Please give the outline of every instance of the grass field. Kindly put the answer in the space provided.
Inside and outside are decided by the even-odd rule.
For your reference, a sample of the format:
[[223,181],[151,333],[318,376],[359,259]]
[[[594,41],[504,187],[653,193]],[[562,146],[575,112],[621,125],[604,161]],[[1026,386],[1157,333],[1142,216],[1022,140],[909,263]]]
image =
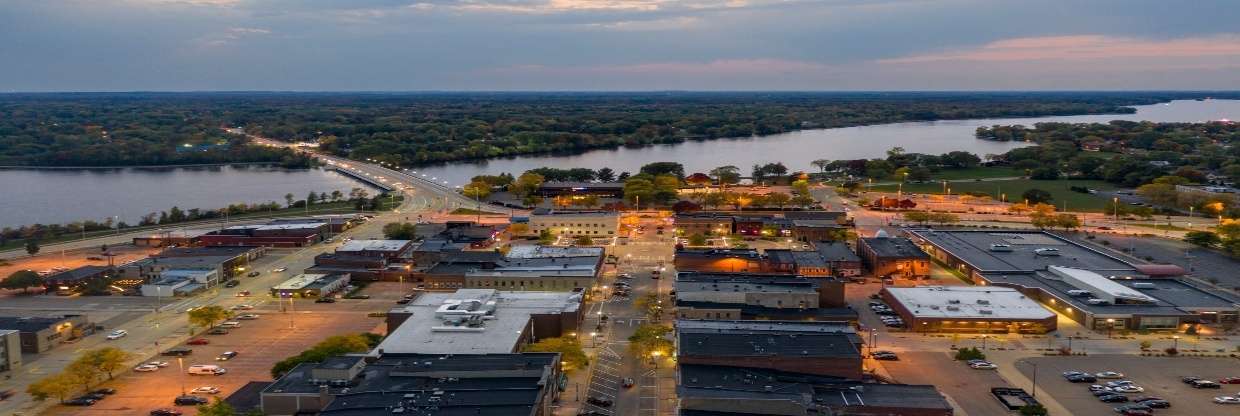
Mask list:
[[1011,167],[988,167],[980,166],[975,168],[963,169],[949,169],[934,173],[931,175],[934,180],[951,180],[1008,177],[1019,177],[1025,175],[1025,170]]
[[[1103,212],[1109,202],[1107,198],[1071,191],[1068,187],[1077,186],[1100,190],[1112,190],[1117,188],[1113,185],[1102,181],[1088,180],[1054,180],[1046,181],[1022,179],[1016,180],[961,182],[948,183],[952,194],[971,192],[985,193],[997,198],[1000,193],[1006,194],[1008,201],[1018,201],[1022,193],[1033,188],[1045,190],[1052,194],[1054,205],[1061,209],[1065,201],[1069,211]],[[942,184],[928,183],[930,184],[905,184],[903,192],[938,194],[942,193]],[[898,187],[894,185],[873,186],[875,191],[895,191]]]

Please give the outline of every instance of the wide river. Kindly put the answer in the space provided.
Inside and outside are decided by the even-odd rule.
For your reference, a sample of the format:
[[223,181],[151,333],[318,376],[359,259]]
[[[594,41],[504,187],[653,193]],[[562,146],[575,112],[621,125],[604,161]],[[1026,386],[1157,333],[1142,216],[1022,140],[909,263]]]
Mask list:
[[[417,168],[417,172],[459,186],[477,174],[518,173],[537,167],[609,167],[618,172],[635,171],[644,164],[657,161],[683,162],[689,172],[705,171],[721,165],[737,165],[746,173],[754,163],[782,162],[792,170],[811,170],[812,159],[850,159],[884,157],[887,150],[898,145],[908,152],[939,154],[960,149],[980,155],[1000,153],[1026,144],[976,140],[973,135],[976,127],[1000,124],[1032,124],[1040,122],[1106,122],[1112,120],[1140,120],[1160,122],[1191,122],[1225,119],[1240,119],[1240,100],[1211,100],[1203,101],[1181,101],[1137,107],[1136,114],[1065,116],[899,123],[882,125],[801,131],[762,137],[724,139],[655,146],[591,151],[574,155],[541,155],[455,163]],[[116,216],[132,224],[144,214],[177,205],[182,208],[216,208],[239,202],[283,201],[283,194],[292,193],[300,200],[310,191],[346,191],[361,185],[334,172],[318,170],[290,171],[259,167],[216,167],[208,168],[84,170],[0,170],[0,227],[37,223],[59,223]]]

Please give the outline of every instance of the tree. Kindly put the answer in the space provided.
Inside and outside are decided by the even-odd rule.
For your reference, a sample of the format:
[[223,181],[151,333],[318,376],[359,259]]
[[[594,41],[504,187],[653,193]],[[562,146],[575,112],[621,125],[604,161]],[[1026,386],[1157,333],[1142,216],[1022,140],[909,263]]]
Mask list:
[[726,193],[722,192],[710,192],[703,196],[702,201],[703,204],[709,206],[713,209],[718,208],[718,207],[727,203],[727,197]]
[[1216,233],[1208,231],[1191,231],[1185,234],[1184,240],[1188,243],[1203,247],[1212,248],[1216,248],[1222,243],[1222,239]]
[[984,360],[986,357],[985,353],[984,353],[975,347],[971,348],[967,347],[958,349],[955,355],[955,359],[960,361],[964,361],[978,359]]
[[794,194],[799,195],[810,195],[810,186],[808,181],[803,179],[798,180],[794,181],[790,184],[792,190]]
[[615,173],[612,169],[607,167],[603,167],[596,172],[596,176],[599,181],[604,182],[610,182],[615,181]]
[[958,216],[954,214],[948,213],[930,213],[928,217],[929,221],[942,225],[958,223],[960,220]]
[[1026,200],[1028,204],[1047,203],[1053,201],[1053,197],[1050,192],[1036,188],[1031,188],[1022,193],[1022,198]]
[[629,346],[630,352],[639,357],[645,357],[652,356],[655,351],[662,355],[669,356],[675,352],[675,344],[670,340],[666,336],[672,332],[672,327],[663,325],[646,323],[638,326],[633,333],[628,339],[630,342]]
[[909,169],[909,174],[907,179],[916,182],[923,182],[927,181],[931,179],[932,172],[927,168],[923,166],[915,166]]
[[640,297],[634,300],[634,307],[644,313],[648,317],[654,319],[658,319],[662,312],[662,308],[657,294],[652,293]]
[[1019,410],[1019,414],[1022,416],[1044,416],[1048,415],[1048,412],[1044,406],[1040,404],[1028,404],[1023,406]]
[[393,240],[411,240],[416,239],[416,224],[405,222],[398,223],[391,223],[384,225],[383,232],[386,239]]
[[1066,231],[1076,229],[1081,227],[1081,221],[1076,215],[1064,213],[1056,215],[1055,220],[1056,225],[1062,228]]
[[1162,183],[1152,183],[1138,187],[1136,191],[1137,194],[1154,204],[1165,207],[1173,207],[1177,205],[1179,193],[1175,190],[1175,185]]
[[551,231],[545,229],[540,231],[539,236],[539,243],[543,245],[547,245],[551,244],[555,241],[556,237]]
[[331,194],[331,199],[334,203],[341,200],[343,196],[341,191],[337,190],[333,190]]
[[918,223],[923,225],[930,220],[930,214],[926,212],[920,211],[909,211],[903,213],[902,216],[904,220]]
[[73,383],[82,387],[82,390],[89,390],[100,378],[103,372],[100,368],[85,355],[83,355],[66,366],[63,372]]
[[237,412],[231,405],[217,397],[212,399],[211,404],[206,404],[198,405],[196,409],[199,416],[236,416]]
[[32,256],[36,254],[40,251],[40,246],[37,238],[28,238],[25,245],[25,249],[28,254]]
[[1055,180],[1059,178],[1060,174],[1059,170],[1054,167],[1042,167],[1033,170],[1030,174],[1030,178],[1034,180]]
[[295,196],[291,193],[286,193],[288,194],[285,194],[284,198],[286,202],[286,206],[290,208],[293,206]]
[[483,199],[487,197],[491,194],[491,185],[488,183],[480,181],[473,181],[463,187],[462,190],[463,195],[469,198],[479,199]]
[[699,233],[695,233],[690,235],[688,239],[688,244],[691,246],[704,246],[708,243],[706,237]]
[[312,205],[318,202],[318,195],[316,192],[310,191],[312,192],[309,192],[305,200],[306,201],[306,205]]
[[675,162],[654,162],[645,165],[640,168],[640,173],[655,176],[666,174],[671,174],[678,178],[682,178],[686,175],[682,164]]
[[21,270],[12,273],[0,282],[0,289],[22,289],[23,293],[28,293],[29,288],[34,287],[38,287],[42,285],[42,278],[36,272],[28,270]]
[[791,201],[792,197],[785,193],[777,192],[773,192],[766,195],[766,202],[767,204],[776,206],[782,210],[786,204],[787,205]]
[[535,194],[538,189],[545,180],[544,176],[531,172],[526,172],[519,176],[509,187],[509,191],[516,195],[524,198]]
[[58,401],[62,402],[77,389],[76,383],[68,376],[63,373],[57,373],[43,378],[27,386],[26,391],[35,401],[43,401],[50,397],[56,397]]
[[125,367],[128,360],[134,358],[133,354],[115,347],[105,347],[85,352],[80,359],[96,367],[107,375],[108,380],[113,379],[116,372]]
[[219,306],[213,305],[201,307],[193,310],[188,313],[188,320],[193,325],[208,328],[213,328],[217,322],[223,321],[233,316],[232,312]]
[[649,180],[642,177],[631,177],[625,181],[623,189],[625,200],[632,203],[637,204],[644,199],[649,204],[654,203],[656,189],[654,184]]
[[582,235],[575,238],[574,243],[579,246],[588,246],[593,245],[593,241],[591,237]]
[[795,195],[790,202],[792,205],[801,207],[806,208],[817,204],[817,200],[811,196],[807,195]]
[[709,176],[713,177],[720,185],[735,184],[739,182],[740,178],[740,168],[732,165],[728,165],[722,166],[713,169],[708,172]]
[[564,370],[569,371],[586,367],[589,360],[580,343],[575,337],[569,336],[561,336],[563,337],[546,338],[532,344],[525,345],[522,349],[522,352],[553,352],[560,353],[562,363]]
[[821,172],[826,173],[827,167],[831,164],[831,160],[825,159],[815,159],[810,164],[818,168]]
[[349,353],[365,352],[377,345],[379,339],[367,333],[348,335],[339,335],[328,337],[314,346],[295,356],[287,358],[276,363],[271,370],[272,378],[278,378],[291,369],[302,363],[313,362],[321,362],[327,358]]

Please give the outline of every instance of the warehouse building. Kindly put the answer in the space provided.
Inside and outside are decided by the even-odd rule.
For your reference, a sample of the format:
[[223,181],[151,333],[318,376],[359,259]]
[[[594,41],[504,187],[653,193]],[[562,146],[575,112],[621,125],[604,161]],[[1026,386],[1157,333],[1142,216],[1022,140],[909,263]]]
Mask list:
[[758,321],[676,320],[677,335],[676,348],[680,365],[705,365],[765,369],[858,380],[862,379],[862,341],[850,324],[842,322]]
[[766,415],[779,416],[832,415],[879,416],[953,416],[953,407],[933,385],[879,384],[797,372],[709,365],[682,364],[678,368],[677,394],[681,416]]
[[429,354],[506,354],[520,351],[521,346],[547,338],[558,337],[576,330],[582,320],[583,292],[518,292],[489,289],[462,289],[454,292],[427,292],[405,305],[393,309],[387,313],[388,335],[375,350],[390,353]]
[[857,313],[848,307],[845,300],[843,283],[832,279],[808,278],[798,276],[751,274],[717,274],[686,272],[679,272],[674,286],[676,315],[679,319],[763,320],[856,321]]
[[976,284],[1014,288],[1026,296],[1093,329],[1136,329],[1173,330],[1189,323],[1233,323],[1240,317],[1240,299],[1233,295],[1197,285],[1176,277],[1173,270],[1155,265],[1134,265],[1100,251],[1043,231],[909,230],[912,239],[930,255]]
[[15,330],[19,333],[21,353],[41,353],[51,349],[57,345],[86,336],[94,332],[94,327],[85,315],[67,315],[60,317],[0,317],[0,330]]
[[920,286],[916,287],[885,287],[880,293],[881,298],[899,314],[910,330],[918,332],[1024,333],[1043,334],[1057,329],[1057,315],[1015,289],[992,286]]
[[317,298],[329,295],[347,286],[350,281],[350,275],[346,273],[333,273],[331,274],[299,274],[271,288],[271,296],[279,298]]

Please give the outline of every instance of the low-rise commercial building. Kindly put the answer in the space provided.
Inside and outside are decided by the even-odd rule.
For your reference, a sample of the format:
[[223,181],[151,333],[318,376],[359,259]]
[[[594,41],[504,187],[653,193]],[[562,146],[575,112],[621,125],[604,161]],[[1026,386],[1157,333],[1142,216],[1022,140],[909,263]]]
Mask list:
[[880,230],[874,238],[859,238],[857,252],[872,274],[878,277],[895,277],[909,279],[928,278],[930,274],[930,257],[908,238],[892,237],[888,236],[885,231]]
[[888,416],[950,416],[954,414],[952,406],[934,386],[866,383],[834,377],[795,372],[707,365],[680,364],[677,393],[681,416],[759,415],[786,416],[821,415]]
[[557,337],[576,330],[582,319],[583,291],[563,292],[519,292],[490,289],[461,289],[454,292],[425,292],[408,304],[392,309],[387,315],[388,335],[376,350],[386,353],[430,354],[502,354],[517,352],[524,345],[546,338]]
[[1015,289],[992,286],[921,286],[917,287],[885,287],[879,295],[897,312],[910,330],[920,332],[1020,333],[1043,334],[1057,329],[1057,315]]
[[813,244],[821,259],[827,263],[832,275],[845,278],[857,278],[861,276],[863,272],[862,260],[845,242],[839,241],[818,241]]
[[1026,296],[1093,329],[1131,329],[1174,330],[1188,323],[1220,323],[1237,322],[1240,317],[1240,299],[1231,294],[1199,286],[1175,277],[1153,277],[1141,271],[1148,270],[1159,276],[1174,276],[1165,269],[1132,264],[1097,250],[1046,232],[1014,230],[998,231],[964,230],[908,230],[912,238],[932,256],[976,284],[1014,288]]
[[22,344],[19,331],[15,329],[0,329],[0,373],[3,373],[20,369],[22,362]]
[[62,343],[88,335],[94,332],[94,327],[89,321],[87,317],[82,315],[66,315],[59,317],[0,317],[0,330],[16,330],[19,334],[21,351],[27,353],[42,353]]
[[412,240],[351,240],[338,247],[334,252],[341,254],[387,259],[392,259],[407,258],[415,245]]
[[704,365],[774,370],[858,380],[862,379],[862,342],[852,326],[843,322],[743,321],[695,320],[676,320],[678,362],[682,365]]
[[359,214],[329,214],[325,215],[317,215],[305,217],[287,218],[281,218],[273,219],[267,223],[275,225],[282,224],[310,224],[325,223],[327,226],[326,231],[334,234],[338,234],[364,222],[364,218]]
[[623,182],[567,182],[549,181],[541,184],[537,190],[537,194],[545,198],[562,197],[576,197],[595,196],[601,198],[623,198],[623,192],[624,186]]
[[678,319],[761,320],[857,321],[857,313],[848,307],[845,300],[843,283],[827,279],[780,275],[742,274],[711,274],[687,272],[679,272],[674,286],[676,313]]
[[187,296],[216,285],[220,283],[218,269],[167,269],[160,272],[158,276],[141,285],[139,289],[142,296],[168,297],[181,296]]
[[550,416],[565,379],[557,353],[532,353],[475,355],[439,354],[433,355],[378,352],[364,356],[334,356],[318,363],[302,363],[261,391],[261,409],[263,414],[271,416],[309,415],[338,416],[363,416],[379,414],[405,414],[427,416],[475,415],[480,416]]
[[92,265],[86,265],[74,269],[51,275],[44,279],[43,284],[48,291],[56,291],[60,290],[69,291],[76,291],[86,285],[98,280],[111,278],[116,274],[113,268],[104,266]]
[[271,296],[281,298],[320,298],[346,287],[350,281],[350,275],[346,273],[320,274],[307,274],[297,275],[271,288]]
[[619,225],[619,213],[609,211],[562,211],[537,209],[529,217],[529,235],[538,235],[545,230],[556,236],[571,237],[581,236],[596,237],[616,237]]
[[731,214],[712,212],[694,212],[692,213],[679,213],[674,216],[673,222],[677,235],[686,236],[698,235],[709,236],[727,235],[732,234],[734,227],[734,216]]
[[681,248],[676,250],[673,259],[676,270],[681,271],[692,271],[706,273],[778,273],[791,274],[791,270],[780,270],[763,256],[755,249],[689,249]]
[[155,247],[178,246],[186,247],[198,244],[200,236],[210,233],[213,230],[203,229],[180,229],[176,230],[169,230],[154,232],[148,235],[134,237],[132,241],[135,246],[144,247]]
[[324,236],[330,233],[330,226],[325,222],[315,222],[311,223],[296,223],[232,226],[197,237],[200,243],[207,246],[237,246],[288,247],[302,247],[314,244],[322,240]]

